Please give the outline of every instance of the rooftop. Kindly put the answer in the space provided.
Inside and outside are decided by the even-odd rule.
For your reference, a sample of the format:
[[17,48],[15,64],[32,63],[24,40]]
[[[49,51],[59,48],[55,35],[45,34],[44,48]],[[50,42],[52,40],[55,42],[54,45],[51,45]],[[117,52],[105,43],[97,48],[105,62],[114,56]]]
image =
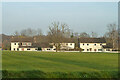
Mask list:
[[106,43],[105,39],[103,38],[79,38],[79,42],[82,43]]
[[27,37],[13,37],[11,40],[11,42],[33,42],[33,38],[29,37],[25,38]]

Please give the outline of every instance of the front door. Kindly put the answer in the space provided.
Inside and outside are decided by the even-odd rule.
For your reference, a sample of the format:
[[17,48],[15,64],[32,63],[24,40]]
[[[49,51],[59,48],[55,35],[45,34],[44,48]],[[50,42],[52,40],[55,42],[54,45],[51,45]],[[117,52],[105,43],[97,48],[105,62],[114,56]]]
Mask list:
[[90,48],[90,51],[92,51],[92,48]]
[[96,49],[93,50],[96,51]]

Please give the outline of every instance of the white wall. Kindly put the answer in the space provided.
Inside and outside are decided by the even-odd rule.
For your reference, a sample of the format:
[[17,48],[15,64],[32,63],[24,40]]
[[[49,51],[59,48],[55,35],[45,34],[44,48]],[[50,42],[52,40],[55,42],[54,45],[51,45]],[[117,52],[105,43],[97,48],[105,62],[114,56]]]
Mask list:
[[[63,48],[67,49],[65,48],[74,49],[75,47],[75,43],[60,43],[61,45],[61,49],[65,49]],[[54,45],[53,48],[56,48]]]
[[[15,42],[11,42],[11,51],[14,51],[14,48],[16,52],[18,47],[19,49],[19,42]],[[16,43],[16,45],[14,44]]]
[[[19,48],[19,51],[37,51],[38,50],[35,50],[39,48]],[[31,50],[26,50],[29,49]],[[24,49],[25,50],[23,50],[23,49]]]
[[[83,53],[84,52],[102,52],[102,51],[98,51],[98,49],[102,49],[103,50],[102,45],[105,45],[107,44],[105,43],[80,43],[80,48],[84,49]],[[89,49],[89,51],[86,50]],[[101,45],[99,44],[103,44]],[[90,50],[91,47],[91,51]],[[83,44],[84,44],[84,45],[83,46]],[[90,45],[87,45],[88,44]],[[96,44],[96,45],[95,46],[95,44]],[[95,50],[96,48],[96,51]]]
[[[19,48],[19,42],[15,42],[11,42],[11,51],[19,51],[23,51],[22,48]],[[35,49],[39,49],[37,48],[29,48],[31,50],[27,50],[28,48],[24,48],[24,51],[38,51]],[[31,46],[33,44],[30,42],[25,42],[25,44],[28,44],[23,46]],[[24,41],[23,43],[22,41],[22,47],[23,45]],[[16,45],[14,44],[16,43]],[[15,49],[16,50],[14,50],[14,49]],[[18,49],[20,50],[17,50]]]
[[53,49],[56,49],[54,48],[42,48],[42,51],[57,51]]

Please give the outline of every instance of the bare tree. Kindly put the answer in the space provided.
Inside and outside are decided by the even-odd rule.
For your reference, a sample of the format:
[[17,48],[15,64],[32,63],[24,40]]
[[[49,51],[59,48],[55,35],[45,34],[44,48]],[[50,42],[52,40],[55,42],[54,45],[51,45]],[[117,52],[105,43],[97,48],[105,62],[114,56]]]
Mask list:
[[43,35],[42,31],[39,27],[37,30],[37,34],[38,36]]
[[77,32],[75,32],[74,35],[74,37],[78,38],[79,37],[79,33]]
[[29,28],[21,30],[20,35],[23,36],[33,37],[33,36],[37,35],[37,31],[34,29]]
[[24,29],[20,31],[20,35],[23,36],[27,36],[27,31]]
[[61,24],[61,26],[59,22],[53,22],[51,26],[49,26],[49,30],[48,35],[51,42],[52,44],[53,42],[53,44],[56,48],[56,53],[60,48],[61,44],[60,43],[64,41],[64,39],[66,36],[65,35],[68,30],[68,28],[65,28],[68,26],[65,24]]
[[90,37],[90,35],[85,32],[81,32],[83,33],[80,33],[80,37],[85,37],[83,38]]
[[104,36],[106,39],[107,43],[109,43],[113,45],[113,49],[118,49],[118,32],[117,25],[115,24],[110,24],[106,27],[108,27],[108,32],[106,32]]
[[17,31],[15,31],[14,34],[14,36],[19,36],[19,32]]
[[97,38],[98,36],[99,35],[95,32],[92,32],[91,35],[92,38]]

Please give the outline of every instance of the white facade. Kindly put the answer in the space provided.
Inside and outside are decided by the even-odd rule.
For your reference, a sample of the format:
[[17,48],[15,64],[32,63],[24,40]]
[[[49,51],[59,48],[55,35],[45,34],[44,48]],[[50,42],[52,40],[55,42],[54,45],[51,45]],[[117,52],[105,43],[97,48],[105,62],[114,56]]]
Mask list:
[[19,42],[11,42],[11,51],[18,51],[19,47]]
[[19,51],[37,51],[37,48],[19,48]]
[[42,51],[56,51],[56,49],[52,48],[42,48]]
[[[37,48],[31,48],[30,46],[32,46],[32,43],[30,42],[21,42],[23,43],[17,42],[11,42],[11,51],[37,51],[39,49]],[[28,45],[30,47],[27,48]],[[22,47],[20,47],[21,44]]]
[[[60,49],[74,49],[75,47],[75,43],[60,43]],[[55,46],[55,45],[53,45],[53,49],[57,48]]]
[[80,48],[81,48],[83,52],[103,52],[104,50],[102,46],[102,45],[106,45],[106,43],[80,43]]
[[61,43],[61,49],[74,49],[75,47],[75,43]]

